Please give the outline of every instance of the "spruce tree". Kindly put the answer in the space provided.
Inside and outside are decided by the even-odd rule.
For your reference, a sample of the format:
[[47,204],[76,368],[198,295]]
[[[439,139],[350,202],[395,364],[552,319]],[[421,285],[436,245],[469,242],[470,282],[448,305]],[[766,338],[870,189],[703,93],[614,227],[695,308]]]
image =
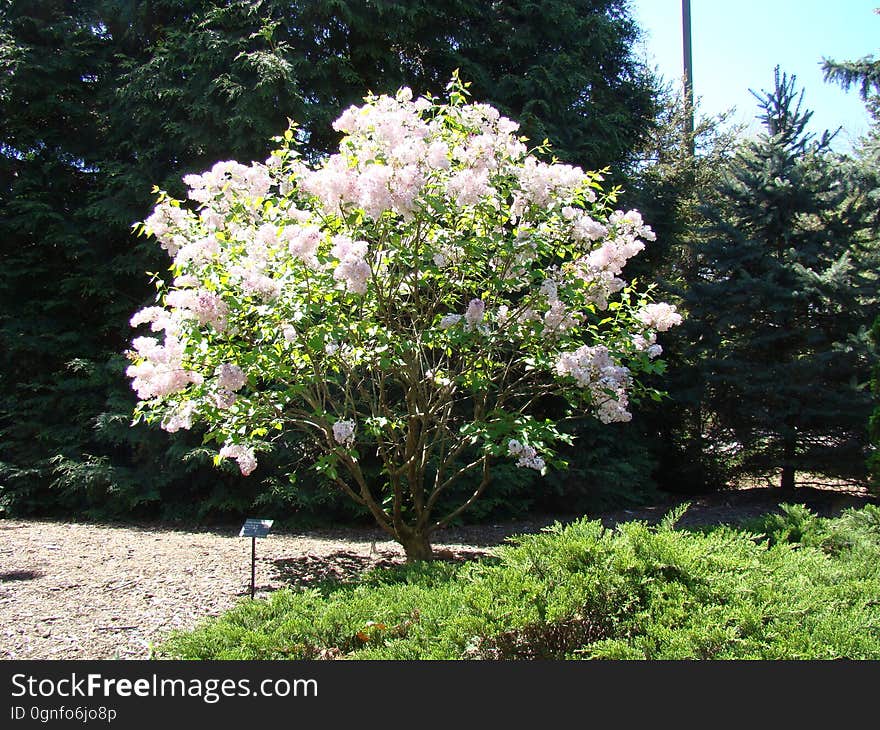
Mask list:
[[857,250],[861,220],[849,203],[845,163],[829,151],[830,134],[817,138],[806,131],[811,112],[804,110],[794,80],[777,71],[773,92],[757,94],[764,130],[754,139],[742,144],[719,189],[722,201],[706,211],[710,221],[698,264],[698,279],[688,291],[689,330],[683,334],[698,345],[706,391],[704,405],[709,415],[717,452],[732,460],[740,474],[767,474],[779,470],[781,488],[794,489],[799,471],[849,477],[861,476],[865,445],[864,430],[869,404],[868,394],[856,386],[867,379],[867,353],[851,337],[867,326],[868,281],[858,266]]
[[[873,449],[869,456],[868,463],[869,471],[874,483],[875,487],[880,483],[880,438],[880,405],[876,405],[870,416],[868,424],[868,436]],[[871,389],[876,403],[880,402],[880,365],[875,365],[872,375]],[[880,316],[873,323],[871,333],[874,346],[880,346]]]
[[[837,61],[826,59],[823,64],[826,81],[836,82],[846,90],[855,85],[872,118],[872,124],[867,135],[860,142],[856,150],[855,181],[861,193],[861,203],[872,224],[866,233],[866,256],[873,271],[880,271],[880,172],[880,61],[870,55],[854,61]],[[875,365],[870,388],[874,396],[874,409],[868,424],[868,437],[873,450],[869,457],[868,466],[875,485],[880,484],[880,365]],[[874,347],[880,347],[880,315],[874,321],[871,331],[871,341]],[[880,14],[880,9],[875,9],[875,13]],[[877,287],[876,277],[873,285]]]

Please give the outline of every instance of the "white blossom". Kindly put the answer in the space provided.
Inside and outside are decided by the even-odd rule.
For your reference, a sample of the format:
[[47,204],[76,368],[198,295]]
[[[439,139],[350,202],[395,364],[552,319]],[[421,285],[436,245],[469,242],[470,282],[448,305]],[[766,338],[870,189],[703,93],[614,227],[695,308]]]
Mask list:
[[341,420],[334,423],[332,427],[333,435],[335,440],[338,444],[350,447],[354,442],[356,427],[355,421],[351,420]]

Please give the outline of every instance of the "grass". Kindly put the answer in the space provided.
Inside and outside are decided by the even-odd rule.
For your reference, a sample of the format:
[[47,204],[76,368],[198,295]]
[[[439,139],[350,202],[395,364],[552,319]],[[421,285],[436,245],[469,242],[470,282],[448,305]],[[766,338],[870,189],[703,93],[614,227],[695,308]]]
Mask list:
[[278,591],[265,600],[249,601],[187,633],[176,633],[156,649],[157,657],[195,659],[302,659],[325,658],[376,659],[880,659],[880,508],[870,505],[832,519],[820,518],[799,505],[784,505],[782,515],[770,515],[743,528],[717,527],[685,532],[674,527],[683,510],[671,513],[658,527],[635,521],[609,531],[598,522],[585,520],[517,538],[491,559],[460,565],[433,563],[370,571],[356,584],[325,584],[305,591]]

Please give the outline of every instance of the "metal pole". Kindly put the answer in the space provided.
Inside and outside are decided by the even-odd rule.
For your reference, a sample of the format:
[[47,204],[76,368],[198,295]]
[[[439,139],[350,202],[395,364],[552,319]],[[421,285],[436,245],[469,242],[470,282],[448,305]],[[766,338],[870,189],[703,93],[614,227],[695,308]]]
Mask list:
[[691,157],[695,155],[694,144],[694,104],[693,81],[693,70],[691,28],[691,7],[690,0],[682,0],[683,57],[684,71],[685,128],[686,143]]
[[250,596],[253,601],[255,594],[255,555],[256,537],[252,537],[252,560],[251,583],[251,587]]

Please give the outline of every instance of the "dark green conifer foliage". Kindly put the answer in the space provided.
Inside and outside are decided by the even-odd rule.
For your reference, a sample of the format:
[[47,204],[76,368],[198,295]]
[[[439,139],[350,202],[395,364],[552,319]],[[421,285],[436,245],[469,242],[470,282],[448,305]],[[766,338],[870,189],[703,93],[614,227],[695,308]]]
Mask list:
[[[658,299],[675,303],[686,314],[684,303],[691,283],[697,279],[700,253],[705,242],[706,217],[701,203],[717,202],[716,188],[736,149],[741,129],[728,124],[729,114],[698,118],[694,129],[692,154],[691,139],[686,132],[686,109],[676,90],[668,88],[656,133],[641,152],[639,174],[626,194],[628,202],[640,210],[657,233],[657,240],[628,266],[627,273],[658,284]],[[704,407],[705,391],[700,343],[689,340],[699,323],[686,321],[684,327],[677,327],[662,336],[663,357],[669,367],[658,379],[655,386],[667,394],[662,399],[641,404],[627,430],[637,425],[646,432],[645,444],[655,460],[653,478],[661,489],[678,493],[699,493],[719,488],[726,482],[726,459],[705,458],[716,442],[713,426]]]
[[274,470],[268,464],[248,480],[204,468],[199,433],[170,435],[129,426],[133,401],[121,355],[131,335],[127,318],[154,295],[143,283],[145,270],[164,277],[168,261],[154,243],[132,237],[130,225],[148,215],[153,184],[180,195],[180,176],[204,170],[219,159],[264,160],[271,136],[281,133],[291,117],[300,124],[307,149],[317,156],[336,142],[330,123],[346,105],[357,103],[367,90],[382,93],[408,83],[414,90],[441,93],[454,68],[473,81],[473,97],[488,100],[524,123],[524,131],[537,143],[547,136],[561,158],[591,167],[622,167],[652,122],[653,84],[632,50],[637,31],[624,0],[519,0],[501,3],[450,0],[8,0],[0,7],[0,342],[0,509],[130,514],[161,504],[167,515],[240,513],[261,498],[264,510],[335,506],[314,487],[291,488],[287,474],[306,446],[292,442]]
[[742,144],[719,190],[723,201],[709,209],[708,241],[701,251],[697,279],[687,292],[688,322],[685,336],[700,347],[706,402],[718,457],[730,459],[740,474],[781,473],[780,486],[793,490],[799,471],[859,478],[865,451],[864,427],[869,407],[868,394],[857,386],[867,380],[867,355],[856,335],[868,322],[869,281],[859,263],[859,237],[862,225],[845,182],[847,164],[829,151],[830,134],[816,139],[805,130],[811,114],[802,107],[803,94],[796,91],[795,79],[776,73],[774,91],[758,95],[764,129],[757,138]]
[[[871,55],[858,60],[839,62],[825,59],[823,66],[826,80],[838,83],[845,89],[856,86],[872,117],[872,125],[867,135],[860,143],[854,173],[855,181],[862,194],[862,204],[872,223],[866,238],[866,247],[873,264],[872,268],[874,272],[880,271],[878,264],[880,257],[880,62]],[[873,450],[869,458],[869,468],[875,487],[880,484],[880,365],[875,365],[871,384],[875,405],[868,424],[869,438]],[[871,332],[873,345],[880,348],[880,315],[874,321]],[[874,286],[879,286],[875,277]]]
[[[870,416],[868,426],[868,436],[874,450],[869,456],[868,465],[875,489],[880,482],[880,435],[880,406],[876,406]],[[875,365],[872,375],[871,388],[875,403],[880,402],[880,365]],[[873,323],[871,334],[874,346],[880,346],[880,316]]]

